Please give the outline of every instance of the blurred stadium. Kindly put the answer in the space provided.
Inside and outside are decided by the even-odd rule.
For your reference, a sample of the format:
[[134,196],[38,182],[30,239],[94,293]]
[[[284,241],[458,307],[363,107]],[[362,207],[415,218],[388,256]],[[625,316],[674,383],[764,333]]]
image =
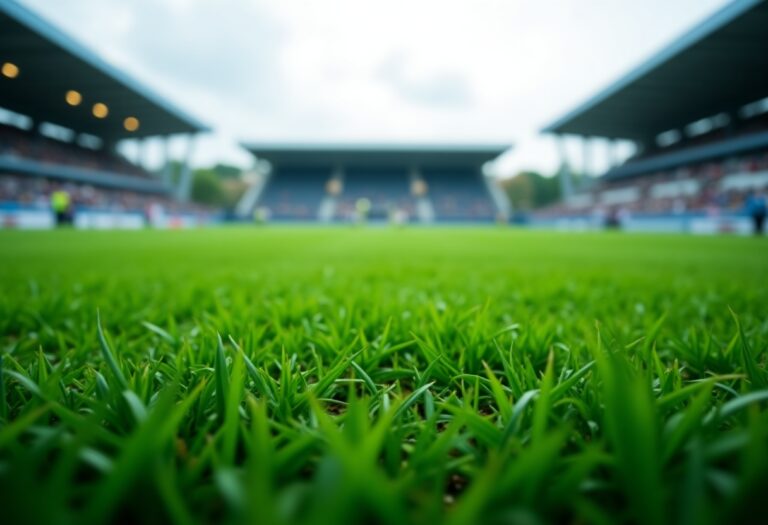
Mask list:
[[[711,525],[758,522],[768,485],[768,242],[760,238],[768,185],[768,0],[705,1],[722,8],[601,91],[547,126],[530,125],[534,138],[499,134],[529,109],[538,112],[579,89],[565,60],[552,67],[555,53],[577,62],[575,48],[605,51],[627,24],[652,32],[635,20],[637,2],[527,2],[355,1],[290,2],[161,0],[79,0],[24,0],[69,14],[70,23],[86,12],[100,37],[90,49],[18,2],[0,0],[0,505],[4,523],[360,525],[595,524]],[[121,64],[158,86],[152,90],[103,58],[115,29],[103,13],[136,18]],[[552,146],[541,173],[499,168],[537,139]],[[281,22],[317,17],[320,23],[291,26],[295,47],[281,45]],[[518,81],[525,85],[514,106],[501,102]],[[362,142],[366,124],[391,140]],[[298,70],[260,92],[288,63]],[[613,32],[593,41],[586,33],[602,23]],[[221,138],[208,162],[203,168],[201,151]],[[641,5],[660,26],[666,12]],[[167,68],[171,100],[159,95]],[[684,3],[653,1],[671,12]],[[261,13],[285,17],[261,25]],[[428,57],[449,63],[431,71]],[[685,0],[690,13],[703,0]],[[157,42],[176,46],[167,56]],[[327,54],[334,58],[308,73]],[[614,55],[621,67],[629,51]]]
[[390,146],[344,147],[324,145],[276,146],[254,144],[246,146],[257,158],[269,162],[271,168],[267,179],[244,196],[240,213],[249,216],[253,205],[266,217],[276,220],[322,221],[356,221],[360,216],[359,203],[371,209],[365,211],[366,219],[378,221],[431,223],[436,222],[489,222],[506,219],[510,211],[506,197],[494,181],[483,174],[483,165],[502,154],[508,146]]
[[[562,142],[579,136],[583,144],[583,171],[569,161],[566,146],[560,145],[561,163],[554,200],[521,206],[515,203],[514,182],[484,175],[483,165],[507,151],[511,146],[452,145],[244,144],[256,158],[255,169],[245,173],[229,204],[190,200],[194,176],[188,160],[194,149],[194,136],[207,127],[150,91],[14,1],[0,3],[0,51],[3,57],[0,98],[0,221],[4,227],[51,227],[55,222],[52,194],[64,192],[69,196],[71,218],[78,227],[128,227],[206,224],[223,220],[336,223],[364,217],[373,221],[428,223],[509,221],[535,226],[584,229],[613,225],[632,230],[709,233],[750,231],[749,198],[768,187],[768,92],[768,5],[758,1],[738,1],[727,6],[542,131]],[[173,160],[166,145],[164,167],[150,172],[118,151],[125,142],[141,145],[145,137],[187,137],[187,157]],[[608,142],[611,168],[600,177],[588,176],[595,141]],[[631,143],[635,153],[622,163],[610,150],[612,141]]]

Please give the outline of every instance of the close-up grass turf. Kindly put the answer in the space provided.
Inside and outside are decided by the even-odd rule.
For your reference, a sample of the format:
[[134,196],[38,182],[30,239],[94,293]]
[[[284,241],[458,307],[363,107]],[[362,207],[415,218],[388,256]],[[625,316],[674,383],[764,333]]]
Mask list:
[[416,229],[275,227],[133,232],[0,232],[0,507],[4,523],[328,523],[413,524],[574,523],[733,523],[764,520],[768,477],[768,244],[764,239],[604,233],[571,234],[495,228]]

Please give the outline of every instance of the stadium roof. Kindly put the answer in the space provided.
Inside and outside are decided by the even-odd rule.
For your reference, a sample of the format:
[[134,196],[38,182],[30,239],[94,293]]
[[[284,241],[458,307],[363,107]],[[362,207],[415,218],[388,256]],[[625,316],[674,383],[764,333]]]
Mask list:
[[[0,75],[0,106],[40,121],[45,121],[110,140],[148,136],[205,131],[206,127],[105,61],[33,12],[11,0],[0,0],[0,62],[10,62],[18,67],[18,77],[10,79]],[[74,107],[65,102],[65,95],[71,89],[82,95],[82,103]],[[96,118],[92,113],[93,104],[99,102],[106,104],[108,111],[106,118]],[[125,129],[124,120],[129,117],[137,118],[140,126],[133,133]]]
[[479,165],[492,160],[511,148],[511,145],[449,145],[342,144],[243,144],[244,148],[260,159],[266,160],[274,164],[286,164],[295,165],[322,164],[326,165],[341,164],[350,165],[361,164],[438,166],[443,165]]
[[645,140],[668,130],[677,129],[696,121],[726,111],[730,111],[768,96],[768,2],[760,0],[736,0],[702,22],[645,62],[580,106],[545,128],[544,132]]

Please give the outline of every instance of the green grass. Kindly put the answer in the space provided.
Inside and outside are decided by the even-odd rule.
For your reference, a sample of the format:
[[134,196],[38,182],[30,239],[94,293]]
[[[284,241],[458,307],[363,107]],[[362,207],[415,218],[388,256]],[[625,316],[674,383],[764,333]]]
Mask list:
[[5,523],[374,523],[390,524],[429,523],[729,523],[765,520],[764,494],[768,484],[768,242],[750,238],[577,234],[489,229],[252,228],[193,231],[92,232],[0,232],[0,399],[0,503]]

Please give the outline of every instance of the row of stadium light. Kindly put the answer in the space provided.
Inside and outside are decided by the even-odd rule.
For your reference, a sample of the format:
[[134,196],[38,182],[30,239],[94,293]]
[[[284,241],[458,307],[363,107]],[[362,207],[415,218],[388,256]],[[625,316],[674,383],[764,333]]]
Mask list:
[[[5,78],[14,79],[19,76],[20,70],[16,64],[9,62],[4,62],[0,71]],[[103,119],[107,117],[109,113],[109,109],[107,105],[101,102],[95,102],[92,107],[92,112],[93,116],[99,119]],[[65,95],[65,101],[71,106],[79,106],[83,100],[82,94],[75,90],[68,90]],[[133,132],[139,129],[140,124],[139,119],[133,116],[129,116],[123,120],[123,127],[129,132]]]

